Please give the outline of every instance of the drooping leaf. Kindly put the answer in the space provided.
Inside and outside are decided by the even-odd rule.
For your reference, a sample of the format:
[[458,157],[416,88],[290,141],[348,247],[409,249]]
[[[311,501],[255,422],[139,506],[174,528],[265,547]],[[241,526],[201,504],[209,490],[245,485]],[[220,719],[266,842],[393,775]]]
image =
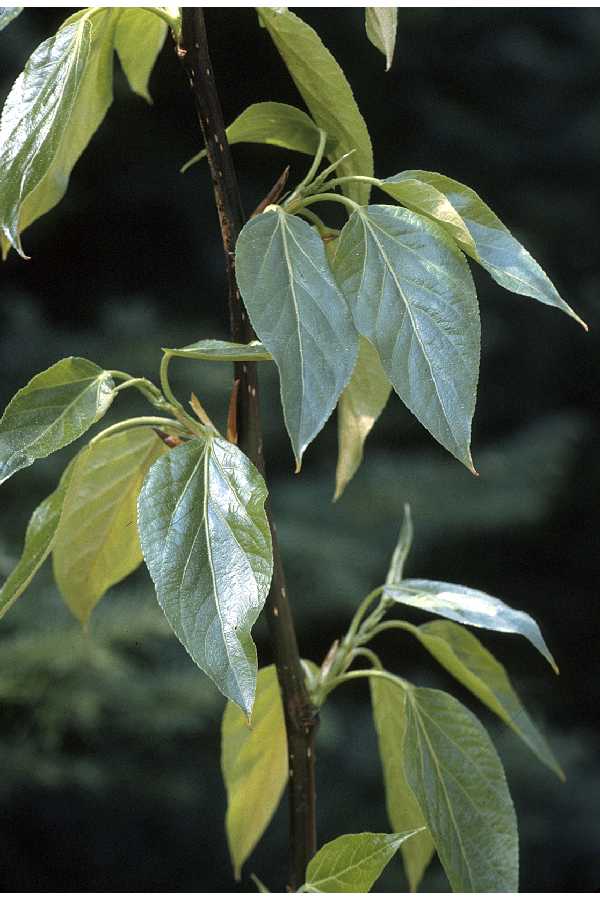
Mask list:
[[16,394],[7,407],[0,421],[0,484],[20,469],[30,465],[36,460],[47,456],[77,439],[105,414],[112,401],[114,383],[109,373],[83,358],[67,357],[36,376]]
[[87,447],[80,453],[74,466],[53,548],[53,565],[55,579],[68,607],[83,625],[88,620],[94,608],[107,590],[130,574],[142,561],[136,518],[138,496],[148,469],[167,449],[151,428],[138,428],[115,434]]
[[411,688],[407,693],[407,724],[404,751],[404,767],[407,781],[422,811],[452,889],[456,892],[516,892],[518,888],[518,836],[516,818],[501,762],[486,732],[477,719],[453,697],[441,691],[424,688]]
[[221,767],[228,797],[226,821],[227,838],[236,880],[240,879],[242,866],[262,836],[278,806],[288,778],[287,742],[283,709],[275,666],[271,665],[258,671],[255,702],[250,725],[239,707],[229,701],[226,707],[222,723]]
[[102,120],[112,100],[113,44],[114,28],[122,10],[98,7],[85,10],[72,16],[55,35],[44,42],[34,51],[6,100],[0,124],[0,169],[3,174],[0,183],[0,235],[4,258],[12,244],[23,256],[20,234],[34,221],[55,206],[65,194],[72,169]]
[[[425,820],[418,804],[406,780],[404,769],[406,718],[406,692],[399,686],[380,678],[371,678],[370,685],[374,722],[378,738],[379,754],[383,771],[387,813],[392,830],[399,832],[407,829],[425,826]],[[411,891],[416,891],[434,852],[434,847],[430,832],[426,829],[402,846],[404,867]]]
[[264,361],[272,361],[272,356],[260,341],[254,341],[246,345],[214,339],[206,339],[179,349],[163,348],[165,352],[177,357],[210,361],[237,362],[249,361],[253,362]]
[[413,529],[411,512],[409,504],[404,504],[404,515],[397,542],[390,563],[386,578],[386,584],[397,584],[403,579],[404,566],[411,549],[414,535]]
[[0,7],[0,32],[21,13],[24,8],[16,6],[18,7]]
[[544,656],[557,673],[559,669],[543,638],[538,625],[530,615],[522,611],[513,609],[502,601],[484,592],[459,585],[420,579],[406,579],[395,585],[386,585],[384,595],[397,602],[410,606],[450,619],[459,623],[487,629],[498,632],[520,634],[529,640],[534,647]]
[[252,218],[243,228],[236,247],[236,269],[239,287],[255,332],[272,355],[279,369],[282,403],[286,425],[299,469],[305,449],[327,421],[343,389],[350,379],[356,358],[358,337],[345,301],[335,282],[327,261],[323,243],[316,232],[303,220],[277,209]]
[[319,850],[308,864],[306,872],[306,881],[300,890],[304,892],[368,892],[402,844],[416,834],[415,829],[398,834],[370,833],[349,834],[343,835],[326,844]]
[[338,456],[336,472],[336,487],[334,500],[338,499],[358,469],[362,460],[364,444],[369,433],[386,405],[391,389],[391,384],[382,366],[377,352],[371,343],[360,336],[357,361],[349,383],[342,393],[338,403]]
[[149,79],[159,53],[164,43],[167,31],[167,24],[155,14],[140,8],[124,8],[117,22],[114,37],[114,46],[131,89],[151,104],[152,101],[148,88]]
[[342,230],[334,262],[334,272],[351,308],[356,327],[376,348],[387,376],[404,403],[439,442],[474,472],[470,449],[471,423],[475,405],[480,349],[480,329],[477,299],[469,269],[464,257],[442,229],[427,219],[399,207],[373,205],[354,212]]
[[[468,228],[472,241],[461,241],[454,228],[451,232],[462,248],[486,270],[498,284],[512,292],[533,298],[547,305],[557,307],[580,323],[587,331],[587,326],[561,297],[544,271],[495,214],[473,190],[455,180],[439,174],[414,169],[395,176],[391,180],[399,184],[402,179],[421,182],[432,187],[445,196]],[[448,227],[448,221],[421,206],[421,211],[435,216],[443,227]]]
[[397,7],[370,7],[365,9],[365,26],[367,35],[372,44],[384,55],[386,62],[386,72],[390,69],[393,59],[396,38],[397,22]]
[[72,470],[73,460],[65,470],[55,491],[50,495],[34,510],[28,525],[22,554],[17,564],[0,589],[0,618],[5,614],[26,589],[51,552],[61,515],[65,496]]
[[270,532],[264,506],[267,493],[263,479],[253,465],[236,446],[218,437],[209,436],[203,440],[192,440],[167,453],[151,467],[138,500],[138,524],[143,554],[156,588],[159,603],[174,632],[197,665],[211,678],[220,691],[250,715],[254,699],[257,669],[256,649],[250,632],[265,602],[272,576],[272,552]]
[[[306,113],[291,105],[275,102],[259,102],[248,107],[225,129],[229,145],[244,142],[267,144],[313,156],[318,148],[320,136],[318,127]],[[184,172],[207,155],[206,150],[202,150],[188,161],[180,170]],[[334,145],[331,138],[326,145],[332,151]]]
[[417,627],[405,622],[405,627],[417,638],[436,660],[515,731],[543,763],[564,780],[564,775],[548,744],[529,717],[520,699],[514,690],[504,668],[486,648],[466,629],[451,621],[437,620]]
[[[353,150],[353,154],[339,164],[336,171],[339,176],[362,175],[373,176],[373,157],[371,143],[366,125],[357,105],[350,87],[340,67],[314,30],[295,14],[286,10],[261,7],[259,11],[260,19],[267,29],[291,76],[318,127],[325,131],[334,145],[331,151],[326,151],[331,163]],[[370,189],[368,184],[350,183],[343,186],[345,194],[360,203],[368,203]]]

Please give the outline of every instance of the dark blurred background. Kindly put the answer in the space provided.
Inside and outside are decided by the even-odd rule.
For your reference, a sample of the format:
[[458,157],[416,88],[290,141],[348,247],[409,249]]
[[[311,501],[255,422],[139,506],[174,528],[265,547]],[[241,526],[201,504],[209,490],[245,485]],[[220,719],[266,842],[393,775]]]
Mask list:
[[[522,891],[578,891],[599,889],[600,802],[598,639],[599,414],[600,348],[597,167],[600,156],[600,11],[593,9],[401,9],[395,62],[390,73],[364,36],[362,9],[301,9],[347,72],[374,139],[377,175],[416,167],[443,172],[477,189],[550,274],[564,297],[590,324],[589,336],[559,312],[502,291],[482,271],[475,272],[482,310],[483,358],[473,445],[479,480],[441,450],[394,397],[368,442],[366,461],[339,504],[331,505],[337,440],[333,419],[307,453],[301,477],[294,477],[291,451],[282,427],[276,380],[267,365],[261,371],[272,494],[304,656],[320,661],[361,597],[383,578],[406,500],[412,505],[417,537],[407,573],[479,587],[536,616],[562,670],[559,679],[522,639],[479,632],[478,637],[506,664],[525,703],[548,737],[568,776],[563,786],[505,729],[449,680],[407,635],[382,640],[380,650],[388,664],[419,684],[447,688],[469,704],[489,727],[506,767],[520,823]],[[0,889],[16,891],[234,891],[223,827],[225,800],[219,766],[220,698],[168,631],[143,570],[109,593],[94,615],[90,634],[82,634],[61,605],[47,566],[0,626]],[[226,334],[222,253],[206,168],[201,165],[182,176],[178,168],[201,146],[188,89],[169,41],[152,76],[153,107],[131,93],[117,70],[114,106],[75,170],[64,202],[24,234],[29,263],[12,254],[2,269],[0,328],[1,406],[34,374],[66,355],[83,355],[104,366],[156,377],[160,348]],[[337,694],[323,713],[318,748],[320,840],[350,830],[387,830],[380,770],[364,684]],[[209,9],[208,30],[226,118],[229,122],[251,102],[270,99],[302,104],[252,9]],[[7,575],[18,556],[28,515],[54,484],[73,448],[21,472],[1,489],[0,576]],[[31,8],[0,36],[0,93],[3,98],[34,47],[51,33],[70,11]],[[297,181],[309,161],[274,148],[242,145],[234,148],[246,209],[253,210],[288,162]],[[174,372],[183,397],[193,388],[219,422],[231,380],[226,366],[182,363]],[[285,804],[246,869],[275,889],[285,884]],[[384,890],[406,889],[399,861],[379,883]],[[262,664],[271,662],[268,637],[263,623],[255,631]],[[437,863],[425,878],[424,889],[448,889]],[[142,412],[142,402],[121,397],[119,414]],[[246,877],[239,890],[254,890]]]

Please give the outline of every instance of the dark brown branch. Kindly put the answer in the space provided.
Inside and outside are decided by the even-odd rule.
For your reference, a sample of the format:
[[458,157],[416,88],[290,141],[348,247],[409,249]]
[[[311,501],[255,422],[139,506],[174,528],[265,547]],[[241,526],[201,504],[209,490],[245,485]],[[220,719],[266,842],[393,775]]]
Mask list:
[[[305,685],[292,616],[287,597],[284,574],[275,529],[268,509],[273,544],[274,572],[266,609],[284,708],[288,741],[290,818],[290,887],[293,891],[303,883],[307,863],[316,850],[314,755],[314,738],[318,720]],[[240,297],[235,276],[235,245],[244,220],[237,179],[227,139],[210,57],[202,8],[183,7],[183,37],[179,53],[192,90],[200,126],[205,141],[224,247],[229,288],[229,313],[232,340],[245,343],[255,337]],[[256,363],[236,364],[234,377],[239,383],[236,422],[239,445],[261,472],[265,473]]]

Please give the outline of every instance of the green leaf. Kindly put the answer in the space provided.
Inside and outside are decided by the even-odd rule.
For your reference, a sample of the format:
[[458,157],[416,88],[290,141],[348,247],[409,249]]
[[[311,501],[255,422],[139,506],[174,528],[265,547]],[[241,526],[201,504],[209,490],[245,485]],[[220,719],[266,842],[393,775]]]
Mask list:
[[56,205],[65,194],[72,169],[102,120],[112,100],[113,34],[121,9],[93,8],[75,14],[55,35],[44,42],[34,51],[6,100],[0,124],[0,165],[3,175],[0,185],[0,234],[4,258],[11,244],[24,257],[20,235],[33,222]]
[[67,357],[36,376],[16,394],[7,407],[0,422],[0,484],[21,469],[69,444],[83,434],[105,414],[114,396],[114,383],[109,373],[83,358]]
[[486,648],[465,628],[450,621],[437,620],[417,627],[405,622],[405,627],[413,634],[441,665],[503,720],[529,747],[537,757],[564,781],[564,775],[548,744],[529,717],[513,687],[504,668]]
[[279,369],[282,401],[285,420],[299,470],[304,450],[323,427],[351,376],[356,357],[358,340],[345,300],[336,285],[329,266],[322,240],[306,222],[278,208],[251,219],[242,230],[236,248],[236,270],[239,287],[255,332],[272,355]]
[[18,16],[20,15],[24,8],[22,7],[0,7],[0,31],[1,31]]
[[395,585],[385,585],[384,596],[397,602],[420,609],[450,619],[459,623],[487,629],[498,632],[519,634],[527,638],[536,649],[544,656],[558,674],[558,667],[543,638],[538,625],[531,616],[525,612],[513,609],[499,599],[481,591],[455,584],[419,579],[406,579]]
[[338,456],[336,472],[336,487],[334,500],[338,499],[358,469],[362,460],[364,444],[369,433],[386,405],[391,389],[391,384],[382,366],[377,352],[370,342],[360,336],[358,356],[350,382],[341,394],[338,404]]
[[60,519],[64,500],[72,470],[73,460],[65,470],[55,491],[50,495],[36,508],[31,517],[26,532],[23,552],[16,566],[7,578],[0,590],[0,618],[5,614],[26,589],[50,553],[53,545]]
[[[439,174],[415,169],[393,177],[393,181],[398,182],[403,179],[421,182],[434,188],[445,197],[460,216],[467,227],[472,240],[465,242],[452,232],[462,249],[486,269],[495,281],[509,291],[536,299],[547,305],[557,307],[577,321],[587,330],[587,326],[561,297],[544,271],[493,212],[473,190],[455,180]],[[444,228],[449,226],[446,220],[434,214]],[[421,212],[432,213],[421,207]]]
[[253,362],[264,361],[272,361],[272,357],[261,342],[255,341],[245,345],[232,342],[213,339],[206,339],[179,349],[163,348],[164,352],[176,357],[212,361],[235,362],[249,361]]
[[237,447],[218,437],[209,436],[203,440],[192,440],[167,453],[152,466],[144,483],[138,502],[138,523],[143,554],[156,588],[159,603],[174,632],[197,665],[211,678],[220,691],[250,715],[254,699],[257,667],[255,646],[250,631],[264,604],[270,585],[273,564],[270,531],[264,507],[267,491],[261,475]]
[[322,846],[308,864],[306,872],[306,881],[300,890],[304,892],[368,892],[402,844],[416,833],[414,829],[397,834],[371,833],[345,834]]
[[[425,820],[418,804],[406,780],[404,769],[406,721],[406,692],[399,686],[380,678],[370,678],[370,685],[374,722],[378,738],[379,754],[383,770],[387,812],[391,827],[396,831],[425,826]],[[434,847],[430,832],[425,829],[401,847],[404,865],[411,892],[416,891],[434,852]]]
[[[267,144],[314,156],[318,148],[320,136],[319,129],[306,113],[291,105],[275,102],[262,102],[250,105],[225,129],[229,145],[244,142]],[[184,172],[207,155],[207,151],[203,150],[188,161],[180,170]],[[333,141],[329,140],[325,147],[331,152],[333,148]]]
[[131,89],[151,104],[152,99],[149,93],[148,86],[151,73],[166,37],[167,24],[155,14],[139,8],[124,8],[117,22],[114,38],[114,46]]
[[[353,150],[354,154],[338,164],[337,173],[340,177],[351,175],[373,176],[373,157],[371,143],[366,125],[357,105],[350,87],[340,67],[314,30],[296,15],[288,11],[262,7],[258,10],[261,21],[267,29],[293,80],[304,100],[317,126],[327,133],[334,146],[326,153],[332,164],[341,156]],[[349,183],[344,186],[344,192],[358,203],[368,203],[370,188],[369,184]]]
[[64,502],[62,515],[53,548],[53,564],[55,580],[70,610],[82,624],[86,623],[94,608],[107,590],[130,574],[142,560],[136,521],[137,499],[146,473],[155,460],[167,450],[151,428],[137,428],[112,435],[92,444],[80,453],[75,464]]
[[427,219],[399,207],[373,205],[354,212],[342,230],[334,262],[334,274],[350,305],[357,329],[377,348],[385,373],[404,403],[439,442],[474,472],[470,449],[471,423],[475,405],[480,349],[480,329],[477,299],[469,269],[464,257],[442,229]]
[[222,740],[221,765],[228,797],[226,821],[227,838],[236,880],[240,879],[242,866],[261,838],[280,802],[288,777],[287,741],[283,709],[275,666],[271,665],[258,671],[255,702],[250,725],[238,706],[229,701],[226,707],[222,723]]
[[411,688],[407,693],[407,724],[404,757],[406,779],[423,813],[451,887],[456,892],[516,892],[518,888],[518,836],[516,818],[501,762],[486,732],[477,719],[453,697],[440,691],[424,688]]
[[404,566],[411,549],[414,535],[413,529],[412,518],[409,504],[404,504],[404,515],[396,546],[393,553],[386,578],[386,584],[391,585],[397,584],[402,581],[403,576]]
[[383,54],[386,60],[386,72],[390,69],[393,59],[396,38],[397,22],[397,8],[393,7],[365,8],[365,26],[367,35],[372,44]]

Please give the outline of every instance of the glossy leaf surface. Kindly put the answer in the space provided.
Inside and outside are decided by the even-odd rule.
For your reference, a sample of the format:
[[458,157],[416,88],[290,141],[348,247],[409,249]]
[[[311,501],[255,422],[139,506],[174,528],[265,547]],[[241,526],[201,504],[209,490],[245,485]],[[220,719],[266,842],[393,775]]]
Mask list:
[[[463,249],[488,271],[494,280],[509,291],[536,299],[547,305],[557,307],[587,328],[580,318],[561,297],[544,271],[495,214],[473,190],[455,180],[439,174],[420,170],[406,171],[392,180],[398,181],[403,177],[431,186],[444,195],[465,223],[475,246],[474,252],[471,242],[458,241]],[[440,223],[447,228],[447,223],[440,219]]]
[[279,369],[282,403],[286,425],[299,469],[305,449],[327,421],[343,389],[351,377],[357,353],[358,338],[345,300],[335,283],[321,239],[305,221],[277,210],[260,215],[249,221],[242,231],[236,247],[236,269],[239,287],[255,332],[272,355]]
[[[291,105],[275,102],[259,102],[248,107],[225,129],[229,145],[244,142],[267,144],[311,155],[316,153],[319,143],[319,128],[305,112]],[[202,150],[182,167],[182,173],[207,155],[206,150]],[[330,150],[333,143],[330,139]]]
[[450,619],[459,623],[487,629],[498,632],[519,634],[527,638],[532,644],[547,660],[557,673],[558,668],[543,638],[538,625],[530,615],[525,612],[513,609],[502,601],[484,592],[459,585],[419,579],[406,579],[398,585],[386,585],[384,595],[398,602]]
[[[357,105],[351,89],[340,67],[314,30],[295,14],[286,10],[261,7],[259,14],[313,118],[318,127],[325,131],[334,144],[333,149],[326,152],[331,162],[354,149],[353,155],[339,163],[337,175],[373,175],[373,157],[371,143],[366,125]],[[344,192],[359,203],[368,203],[370,188],[368,184],[351,183],[344,186]]]
[[272,357],[261,342],[255,341],[245,345],[227,341],[212,339],[206,339],[179,349],[169,349],[165,348],[165,352],[177,357],[209,361],[220,361],[227,362],[250,361],[254,362],[263,361],[272,361]]
[[83,358],[70,357],[60,361],[36,376],[16,394],[6,409],[0,423],[0,483],[21,469],[69,444],[83,434],[102,417],[112,402],[114,384],[109,373]]
[[61,515],[64,499],[72,469],[71,463],[64,472],[55,491],[50,495],[34,510],[27,528],[22,554],[17,564],[0,589],[0,618],[5,614],[26,589],[51,552]]
[[336,472],[336,487],[334,499],[338,499],[358,469],[362,461],[364,444],[368,435],[385,407],[391,391],[391,384],[382,366],[377,352],[371,343],[360,336],[357,361],[349,383],[342,393],[338,402],[338,456]]
[[3,256],[13,245],[23,256],[20,235],[30,224],[57,204],[65,194],[72,169],[102,120],[112,100],[113,46],[114,27],[121,11],[110,8],[97,8],[77,13],[52,37],[41,44],[33,53],[6,100],[0,125],[0,168],[3,174],[0,184],[0,227]]
[[372,44],[384,55],[386,62],[386,72],[390,69],[393,59],[396,39],[397,21],[397,7],[370,7],[365,9],[365,26],[367,35]]
[[155,585],[159,603],[174,632],[197,665],[211,678],[220,691],[250,715],[254,701],[257,667],[255,646],[250,632],[265,602],[272,576],[272,551],[269,527],[264,507],[267,491],[262,477],[239,449],[221,438],[208,437],[204,440],[192,440],[167,453],[153,465],[143,485],[138,504],[138,521],[141,544],[145,560]]
[[167,24],[155,14],[139,8],[124,8],[117,22],[114,37],[114,46],[131,89],[147,101],[152,102],[148,87],[150,76],[159,53],[164,43],[167,31]]
[[516,818],[501,762],[487,734],[477,719],[453,697],[440,691],[426,688],[411,688],[407,693],[407,723],[404,758],[406,779],[423,813],[451,887],[456,892],[516,892],[518,888],[518,838]]
[[53,568],[56,582],[70,610],[82,624],[88,620],[95,606],[107,590],[135,570],[142,560],[136,520],[138,496],[146,473],[155,460],[166,451],[165,445],[150,428],[137,428],[107,437],[83,450],[77,458],[64,501],[63,512],[53,548]]
[[[370,678],[370,685],[374,722],[378,739],[379,754],[383,771],[387,813],[392,830],[398,831],[425,826],[425,819],[404,774],[404,764],[406,725],[406,692],[399,686],[380,678]],[[401,847],[405,871],[411,891],[416,891],[434,852],[434,847],[430,832],[424,829]]]
[[514,690],[504,668],[486,648],[467,629],[450,621],[438,620],[416,627],[406,622],[406,626],[441,665],[503,720],[523,740],[542,762],[564,780],[564,775],[548,744],[531,720],[520,699]]
[[278,806],[288,778],[287,742],[283,709],[275,666],[271,665],[258,671],[255,702],[250,725],[239,707],[230,701],[226,707],[222,723],[221,765],[227,793],[226,829],[230,855],[233,863],[235,878],[239,880],[242,866],[262,836]]
[[371,833],[348,834],[343,835],[324,845],[308,864],[306,872],[306,883],[301,889],[305,892],[368,892],[372,886],[404,841],[412,839],[415,832],[412,830],[397,834]]
[[24,8],[16,6],[17,7],[0,7],[0,32],[21,13]]
[[480,350],[480,329],[477,299],[469,269],[464,257],[442,229],[429,220],[399,207],[373,205],[354,212],[342,231],[334,261],[334,272],[351,308],[356,327],[376,348],[387,376],[404,403],[439,442],[470,469],[474,471],[470,450],[471,423],[475,406]]

